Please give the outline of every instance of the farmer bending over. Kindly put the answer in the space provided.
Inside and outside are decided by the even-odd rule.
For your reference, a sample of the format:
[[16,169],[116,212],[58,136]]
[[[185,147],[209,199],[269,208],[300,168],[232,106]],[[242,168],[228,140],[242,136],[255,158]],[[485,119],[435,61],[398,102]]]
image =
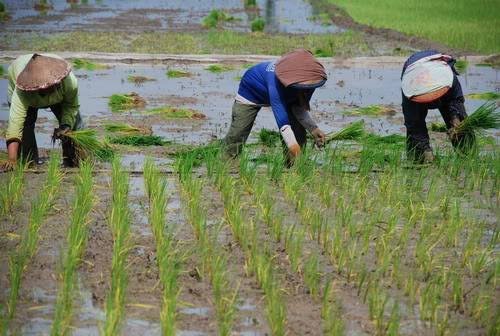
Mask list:
[[274,116],[283,139],[283,143],[287,149],[289,163],[300,153],[301,149],[306,143],[306,130],[312,134],[317,145],[324,146],[325,135],[318,127],[308,113],[310,109],[309,102],[315,89],[322,86],[326,82],[327,78],[324,68],[308,50],[299,49],[285,55],[276,61],[266,62],[255,65],[246,71],[240,83],[239,89],[232,110],[232,119],[229,131],[224,140],[225,144],[230,155],[237,155],[248,138],[258,112],[264,106],[271,106]]
[[[71,71],[71,66],[59,56],[51,54],[29,54],[18,57],[8,68],[8,99],[10,108],[8,126],[6,133],[6,137],[8,156],[8,161],[3,169],[8,170],[12,169],[20,155],[23,160],[31,161],[38,164],[40,162],[34,130],[39,108],[50,108],[59,122],[59,127],[54,130],[54,138],[61,138],[66,132],[80,128],[82,121],[79,113],[78,90],[77,79]],[[62,141],[63,157],[63,166],[72,167],[78,164],[73,143],[63,137]]]
[[464,105],[464,99],[460,83],[457,78],[458,74],[454,67],[456,61],[452,57],[433,50],[426,50],[414,54],[405,62],[402,73],[402,107],[407,134],[407,153],[409,158],[422,163],[430,163],[435,159],[429,141],[429,137],[425,119],[429,109],[439,109],[448,130],[448,134],[454,147],[465,151],[472,143],[466,143],[464,134],[454,133],[454,128],[467,116]]

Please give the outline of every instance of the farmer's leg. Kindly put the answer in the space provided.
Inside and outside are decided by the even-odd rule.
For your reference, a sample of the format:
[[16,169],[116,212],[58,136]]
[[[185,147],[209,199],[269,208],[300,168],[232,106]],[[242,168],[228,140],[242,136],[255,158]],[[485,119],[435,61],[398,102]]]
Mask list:
[[[69,167],[78,167],[78,159],[76,154],[76,150],[73,141],[64,137],[61,141],[63,156],[63,162],[64,166]],[[51,110],[54,114],[59,122],[61,118],[62,114],[62,108],[61,104],[57,104],[50,107]],[[76,124],[72,126],[72,130],[79,129],[81,124],[81,118],[79,112],[76,119],[75,123]]]
[[226,146],[226,150],[230,155],[234,156],[238,155],[247,139],[253,126],[256,116],[260,109],[260,106],[252,105],[246,105],[235,101],[233,105],[231,124],[228,132],[222,143]]
[[38,112],[37,108],[29,107],[27,113],[26,118],[24,123],[23,130],[22,141],[18,151],[18,156],[27,162],[30,161],[37,163],[39,159],[38,149],[35,134],[35,125],[37,118]]
[[425,121],[428,110],[426,105],[412,102],[403,95],[402,110],[403,108],[404,121],[407,131],[406,147],[408,158],[417,161],[423,161],[425,152],[432,152],[429,141],[429,136]]

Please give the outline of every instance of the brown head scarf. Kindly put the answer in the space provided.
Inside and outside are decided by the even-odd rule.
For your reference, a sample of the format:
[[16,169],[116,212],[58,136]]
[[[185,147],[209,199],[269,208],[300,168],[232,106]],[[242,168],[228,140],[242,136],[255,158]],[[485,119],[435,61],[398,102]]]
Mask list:
[[303,49],[298,49],[284,55],[276,62],[275,73],[280,82],[286,87],[294,86],[298,88],[302,87],[307,88],[313,88],[321,86],[326,82],[327,76],[323,65],[317,60],[314,57],[310,51]]
[[71,65],[62,59],[36,54],[34,54],[23,70],[18,76],[16,80],[16,85],[20,90],[27,91],[35,91],[48,88],[60,82],[71,72]]

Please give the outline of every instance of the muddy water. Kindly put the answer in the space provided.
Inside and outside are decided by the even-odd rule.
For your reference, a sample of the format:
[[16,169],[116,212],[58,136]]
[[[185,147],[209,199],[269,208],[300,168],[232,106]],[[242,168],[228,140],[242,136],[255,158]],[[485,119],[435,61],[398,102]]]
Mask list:
[[[163,120],[158,118],[150,121],[150,125],[155,133],[167,139],[187,143],[202,143],[224,136],[229,126],[234,95],[238,88],[239,78],[246,70],[240,66],[235,66],[234,70],[218,74],[205,70],[206,64],[191,64],[149,65],[117,65],[107,69],[95,71],[75,70],[79,83],[81,112],[87,124],[98,127],[103,121],[116,120],[124,120],[139,123],[146,122],[141,111],[112,113],[108,106],[108,97],[115,93],[126,93],[134,91],[145,98],[147,102],[146,108],[168,105],[195,109],[205,114],[208,118],[202,121],[180,120]],[[325,86],[316,91],[311,102],[313,115],[326,132],[338,129],[347,123],[362,118],[370,129],[383,134],[396,133],[405,133],[400,106],[400,67],[393,65],[382,65],[374,67],[360,66],[343,67],[338,64],[326,63],[329,79]],[[460,79],[465,94],[476,92],[500,91],[500,71],[487,67],[480,67],[472,65]],[[344,116],[341,111],[357,106],[366,106],[373,104],[383,104],[395,109],[395,115],[376,118]],[[37,125],[37,137],[39,146],[51,148],[50,134],[56,123],[51,111],[43,111],[38,114],[40,119]],[[0,120],[3,128],[9,115],[6,95],[7,79],[0,79]],[[268,108],[263,108],[257,118],[254,130],[277,127],[272,114]],[[169,69],[181,69],[191,72],[192,76],[188,78],[168,78],[165,73]],[[126,81],[129,75],[146,76],[156,80],[139,85]],[[466,99],[466,109],[472,111],[485,101]],[[429,113],[428,122],[441,119],[436,109]],[[130,166],[142,159],[138,158],[128,158]],[[0,146],[6,146],[1,141]]]
[[341,31],[338,27],[313,20],[314,13],[310,4],[302,0],[281,0],[277,1],[265,0],[258,1],[258,6],[257,10],[246,11],[242,0],[214,0],[210,1],[196,0],[149,1],[145,0],[132,1],[112,0],[75,1],[71,4],[63,0],[51,0],[53,8],[42,12],[35,10],[33,5],[34,1],[20,0],[7,0],[5,2],[12,19],[5,24],[5,29],[12,31],[38,31],[42,32],[87,30],[88,31],[142,31],[160,30],[167,31],[190,31],[202,29],[202,19],[213,9],[224,10],[236,19],[223,24],[224,28],[239,31],[250,31],[250,22],[257,16],[264,17],[268,24],[266,30],[272,32],[295,33],[331,33]]

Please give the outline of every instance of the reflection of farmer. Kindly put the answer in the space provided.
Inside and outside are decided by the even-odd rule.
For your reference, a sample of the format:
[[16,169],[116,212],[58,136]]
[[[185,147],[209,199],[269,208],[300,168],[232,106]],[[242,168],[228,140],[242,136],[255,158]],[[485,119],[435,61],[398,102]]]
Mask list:
[[240,83],[239,89],[233,106],[231,126],[224,141],[230,154],[235,155],[240,151],[241,147],[247,139],[259,110],[264,106],[271,106],[276,121],[291,159],[297,156],[302,148],[306,143],[306,130],[312,134],[318,146],[324,145],[325,136],[309,115],[309,102],[315,89],[323,85],[327,78],[324,68],[312,55],[309,51],[299,49],[285,55],[276,61],[260,63],[247,70]]
[[[57,55],[47,54],[42,55],[36,54],[29,54],[18,57],[10,66],[8,70],[9,85],[8,90],[8,97],[10,108],[8,127],[6,133],[8,156],[7,170],[12,168],[18,157],[38,163],[39,159],[38,150],[34,130],[39,108],[50,108],[59,122],[59,127],[54,130],[54,135],[57,139],[70,130],[79,128],[81,123],[79,111],[77,79],[71,71],[70,65]],[[63,156],[63,162],[65,166],[75,166],[77,163],[74,146],[70,140],[62,140]]]
[[433,162],[434,156],[429,141],[429,136],[425,121],[429,109],[439,109],[448,129],[453,146],[461,148],[466,145],[463,134],[457,134],[451,131],[467,116],[465,109],[462,89],[457,77],[457,73],[454,67],[455,60],[450,56],[442,54],[434,50],[426,50],[414,54],[405,62],[402,73],[402,106],[407,134],[407,152],[409,157],[420,162]]

